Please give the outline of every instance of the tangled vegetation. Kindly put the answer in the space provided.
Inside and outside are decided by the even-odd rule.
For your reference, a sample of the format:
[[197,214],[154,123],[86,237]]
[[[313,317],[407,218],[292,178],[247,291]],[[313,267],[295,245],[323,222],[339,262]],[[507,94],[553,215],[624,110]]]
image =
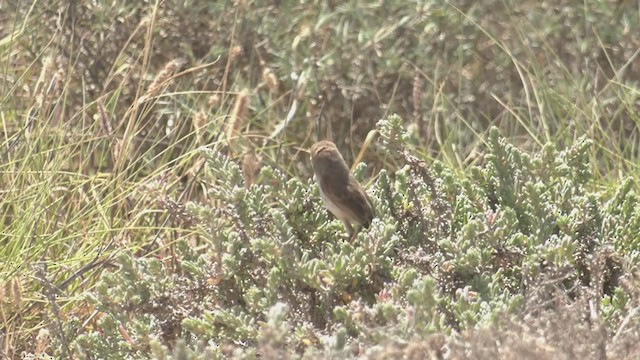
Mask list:
[[[75,343],[81,354],[113,354],[117,359],[133,354],[143,357],[151,349],[159,359],[170,355],[168,344],[181,344],[173,350],[191,358],[211,359],[233,354],[242,358],[261,356],[272,358],[291,357],[297,353],[320,358],[378,354],[382,351],[409,351],[411,345],[438,354],[448,345],[458,358],[473,354],[455,341],[434,337],[469,331],[516,319],[576,316],[571,327],[588,321],[585,331],[594,335],[575,350],[588,358],[609,352],[629,356],[635,337],[622,336],[628,311],[637,306],[637,281],[625,274],[638,263],[636,245],[640,239],[639,199],[631,189],[631,180],[622,183],[610,199],[586,188],[591,179],[587,158],[591,142],[584,139],[561,153],[551,145],[531,157],[506,142],[493,129],[485,166],[471,168],[469,177],[458,177],[439,162],[430,167],[407,151],[401,118],[394,116],[379,123],[384,150],[407,164],[393,173],[381,171],[369,189],[379,217],[351,243],[338,220],[331,220],[318,200],[317,187],[266,165],[255,184],[246,187],[240,167],[224,155],[209,149],[201,150],[207,161],[203,178],[214,205],[189,203],[187,213],[168,210],[174,224],[198,224],[196,246],[180,240],[158,257],[139,258],[124,252],[118,258],[119,270],[104,275],[90,300],[103,315],[95,331],[80,335]],[[572,355],[560,346],[563,340],[551,338],[529,351],[533,355]],[[399,350],[379,349],[380,344],[397,344]],[[411,344],[415,337],[432,342]],[[410,358],[423,358],[419,351]],[[127,341],[119,341],[125,332]]]
[[[0,171],[3,246],[0,250],[1,358],[159,359],[286,358],[528,359],[639,358],[640,170],[640,8],[632,1],[361,1],[157,1],[27,2],[10,0],[0,2],[0,120],[3,126]],[[373,223],[350,241],[342,224],[325,211],[312,175],[307,149],[318,138],[333,139],[370,197],[377,213]]]

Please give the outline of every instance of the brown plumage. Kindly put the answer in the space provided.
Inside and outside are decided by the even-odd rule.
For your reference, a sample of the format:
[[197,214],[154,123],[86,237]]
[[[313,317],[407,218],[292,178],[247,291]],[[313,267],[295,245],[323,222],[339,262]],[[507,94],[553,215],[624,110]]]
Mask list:
[[375,215],[370,201],[365,191],[350,173],[348,166],[334,143],[327,141],[320,141],[311,147],[311,158],[312,164],[323,202],[329,211],[343,222],[349,234],[353,236],[353,229],[352,224],[368,227]]

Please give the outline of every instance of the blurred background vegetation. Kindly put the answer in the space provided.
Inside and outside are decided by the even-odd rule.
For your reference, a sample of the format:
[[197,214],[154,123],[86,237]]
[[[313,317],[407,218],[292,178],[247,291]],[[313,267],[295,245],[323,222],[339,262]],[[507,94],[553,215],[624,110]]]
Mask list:
[[[510,144],[536,155],[549,143],[562,150],[588,138],[591,146],[578,152],[590,176],[584,187],[609,200],[621,191],[637,192],[640,173],[640,3],[632,0],[490,1],[442,0],[408,1],[173,1],[4,1],[0,3],[0,121],[3,128],[0,169],[2,246],[0,250],[0,280],[4,285],[1,307],[2,356],[15,357],[22,351],[70,356],[75,335],[93,330],[101,312],[86,298],[102,274],[122,268],[121,250],[135,257],[177,261],[175,247],[183,241],[196,245],[204,230],[194,224],[203,213],[186,209],[187,202],[208,203],[212,187],[201,148],[205,146],[242,165],[246,178],[261,166],[281,172],[274,181],[297,179],[306,184],[312,174],[306,150],[320,135],[335,141],[349,163],[365,162],[358,176],[377,182],[380,170],[401,171],[407,160],[377,143],[378,121],[397,113],[404,121],[403,145],[426,163],[438,163],[436,176],[473,176],[469,169],[489,164],[490,128],[495,125]],[[624,274],[635,274],[635,254],[632,263]],[[319,200],[309,194],[307,206]]]

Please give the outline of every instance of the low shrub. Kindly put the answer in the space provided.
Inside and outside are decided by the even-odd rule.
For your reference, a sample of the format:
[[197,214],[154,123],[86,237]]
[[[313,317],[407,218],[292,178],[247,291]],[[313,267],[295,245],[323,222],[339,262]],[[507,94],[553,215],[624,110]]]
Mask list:
[[[637,352],[638,294],[636,277],[640,236],[640,208],[630,180],[621,184],[615,193],[600,192],[590,184],[589,141],[583,138],[562,152],[547,144],[539,153],[527,154],[504,140],[496,128],[491,130],[483,165],[471,168],[468,176],[460,176],[442,164],[422,162],[400,117],[394,115],[377,123],[381,139],[378,147],[404,166],[380,171],[368,189],[377,214],[371,226],[350,242],[340,221],[332,219],[321,203],[315,182],[287,176],[275,167],[263,166],[254,184],[245,187],[242,168],[217,149],[201,149],[206,164],[203,176],[210,203],[188,203],[185,212],[173,211],[173,222],[194,228],[194,239],[176,242],[153,257],[138,257],[128,251],[120,253],[118,270],[105,273],[89,298],[97,312],[93,331],[82,331],[71,346],[80,358],[146,358],[150,352],[157,358],[196,359],[235,358],[342,358],[362,356],[373,358],[456,358],[535,357],[560,358],[621,358]],[[354,174],[362,181],[365,166],[360,163]],[[66,330],[71,333],[79,324],[69,323]]]

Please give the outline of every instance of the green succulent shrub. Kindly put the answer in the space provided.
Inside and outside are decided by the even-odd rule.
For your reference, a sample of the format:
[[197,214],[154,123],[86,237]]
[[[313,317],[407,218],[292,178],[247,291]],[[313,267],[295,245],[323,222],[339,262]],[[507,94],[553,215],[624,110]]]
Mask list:
[[[533,319],[555,319],[556,329],[572,325],[574,330],[589,323],[584,333],[611,344],[626,342],[622,327],[637,328],[638,316],[624,317],[638,303],[637,284],[632,275],[637,270],[640,235],[640,208],[630,180],[621,184],[615,193],[600,192],[592,186],[588,152],[592,142],[583,138],[562,152],[549,144],[536,154],[527,154],[504,140],[495,127],[491,130],[482,166],[473,166],[464,177],[438,162],[423,162],[401,118],[394,115],[377,123],[381,140],[375,149],[390,155],[401,167],[381,170],[368,189],[378,217],[350,242],[340,221],[332,218],[322,205],[315,182],[285,175],[279,168],[264,165],[255,184],[245,187],[241,167],[217,149],[201,149],[206,162],[203,176],[210,203],[190,203],[185,206],[197,235],[192,242],[178,241],[166,257],[138,257],[124,251],[118,258],[118,269],[105,274],[89,297],[99,314],[95,331],[80,334],[73,343],[73,351],[81,358],[146,358],[205,359],[226,358],[329,358],[403,356],[419,359],[418,354],[470,356],[479,349],[478,330],[500,335],[500,329],[515,328],[526,334]],[[555,337],[528,349],[534,354],[556,356],[570,351]],[[596,343],[578,345],[588,357],[601,351],[628,354],[630,348],[609,346],[603,350]],[[358,165],[355,176],[361,181],[365,165]],[[568,318],[568,325],[556,320]]]

